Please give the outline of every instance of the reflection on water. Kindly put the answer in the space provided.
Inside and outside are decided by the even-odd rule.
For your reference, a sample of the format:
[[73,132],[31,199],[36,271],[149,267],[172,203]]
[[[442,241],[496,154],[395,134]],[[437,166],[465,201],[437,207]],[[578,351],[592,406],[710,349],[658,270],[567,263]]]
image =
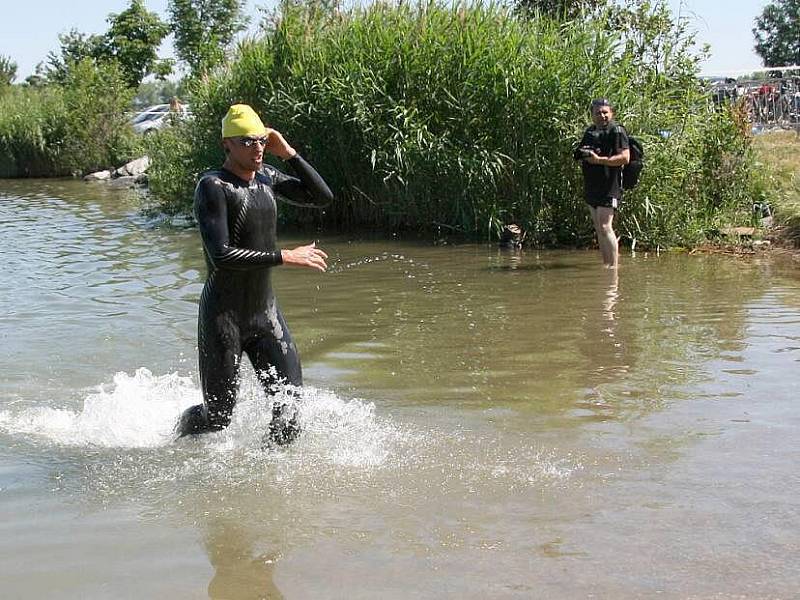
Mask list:
[[0,231],[5,247],[0,284],[0,512],[16,517],[0,521],[0,558],[5,594],[20,597],[124,597],[355,598],[791,597],[800,582],[795,560],[800,529],[796,503],[799,457],[796,367],[800,357],[800,278],[792,268],[768,261],[739,262],[722,257],[641,254],[627,259],[619,272],[600,269],[592,252],[503,252],[479,244],[439,248],[410,243],[321,239],[332,260],[327,274],[277,268],[278,295],[303,357],[306,382],[299,409],[305,435],[284,452],[266,452],[259,443],[271,415],[251,370],[247,369],[231,428],[199,439],[173,440],[172,427],[182,409],[198,401],[195,327],[204,267],[196,231],[157,225],[139,214],[136,196],[80,182],[0,182]]
[[206,537],[205,541],[209,559],[214,569],[214,575],[208,586],[208,597],[215,600],[234,598],[243,600],[252,599],[261,599],[280,600],[284,598],[273,581],[273,569],[279,554],[274,550],[258,551],[255,546],[263,541],[254,534],[250,525],[245,526],[242,521],[222,518],[209,524],[206,529]]

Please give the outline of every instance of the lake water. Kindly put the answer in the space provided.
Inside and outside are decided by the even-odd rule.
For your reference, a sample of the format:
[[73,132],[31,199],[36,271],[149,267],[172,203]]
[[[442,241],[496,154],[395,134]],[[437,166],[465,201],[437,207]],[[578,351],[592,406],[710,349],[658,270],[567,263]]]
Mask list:
[[[278,297],[303,358],[302,437],[284,452],[265,452],[259,444],[270,415],[251,370],[246,372],[232,426],[220,433],[174,442],[170,431],[182,409],[200,400],[196,362],[196,310],[205,270],[197,230],[153,224],[138,213],[138,200],[130,192],[74,181],[0,181],[0,586],[2,598],[260,598],[313,599],[502,598],[797,598],[800,590],[800,266],[768,260],[674,254],[624,254],[618,280],[601,266],[598,252],[527,251],[515,256],[485,245],[433,246],[397,241],[355,241],[318,234],[332,264],[327,274],[281,267],[274,272]],[[286,247],[310,240],[283,238]]]

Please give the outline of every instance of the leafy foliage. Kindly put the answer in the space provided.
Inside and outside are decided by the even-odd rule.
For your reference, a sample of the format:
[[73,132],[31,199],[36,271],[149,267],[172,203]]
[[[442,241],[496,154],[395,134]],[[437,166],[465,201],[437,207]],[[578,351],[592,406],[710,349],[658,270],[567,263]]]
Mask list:
[[157,59],[156,50],[169,28],[154,14],[145,9],[142,0],[131,0],[126,11],[108,16],[110,27],[106,34],[88,36],[74,30],[60,36],[61,46],[60,53],[50,53],[47,65],[38,70],[35,76],[28,78],[26,87],[13,86],[12,93],[4,95],[0,113],[0,173],[6,176],[54,176],[80,173],[118,165],[132,158],[139,150],[140,144],[127,124],[132,98],[142,78],[149,73],[164,73],[167,65]]
[[11,85],[16,77],[17,71],[17,64],[10,58],[0,54],[0,90],[4,86]]
[[157,135],[148,136],[143,140],[152,165],[158,165],[158,168],[151,168],[148,173],[148,179],[151,190],[158,190],[158,196],[161,200],[159,209],[168,214],[176,214],[187,211],[187,193],[190,197],[199,171],[193,168],[191,160],[193,148],[193,141],[196,137],[196,128],[184,122],[177,122],[173,126],[159,131]]
[[232,42],[235,34],[244,29],[246,22],[242,9],[245,3],[243,0],[170,0],[169,4],[170,22],[175,40],[174,44],[178,57],[189,66],[192,76],[200,77],[223,62],[226,50]]
[[96,64],[89,58],[74,64],[68,72],[64,84],[35,87],[14,86],[10,93],[0,98],[0,176],[58,176],[84,172],[118,165],[134,157],[137,152],[136,141],[125,122],[132,93],[115,63]]
[[[684,22],[673,20],[663,0],[631,0],[567,21],[533,13],[522,17],[508,8],[478,4],[453,6],[428,2],[414,6],[378,4],[341,11],[335,2],[286,0],[265,23],[263,38],[242,41],[234,59],[210,69],[218,57],[198,62],[192,87],[193,122],[179,123],[144,142],[152,158],[151,189],[172,211],[188,210],[197,174],[222,162],[219,121],[231,103],[251,103],[269,124],[281,130],[324,175],[340,199],[321,218],[330,226],[490,237],[509,220],[520,224],[534,243],[579,245],[591,241],[592,231],[582,199],[580,172],[571,159],[571,149],[588,123],[588,102],[596,96],[613,98],[621,122],[647,146],[648,163],[640,185],[624,199],[619,231],[631,242],[663,246],[690,243],[731,220],[750,214],[753,195],[758,193],[744,115],[738,110],[716,110],[696,78],[699,58]],[[137,143],[123,122],[134,91],[102,39],[73,32],[64,36],[58,85],[14,91],[0,108],[0,172],[16,174],[62,174],[118,164],[135,152]],[[219,50],[232,38],[207,35],[210,7],[232,6],[231,2],[176,2],[172,3],[174,21],[181,6],[203,21],[184,30]],[[302,225],[310,212],[282,210],[284,220]],[[233,36],[239,3],[226,30]]]
[[608,6],[608,0],[517,0],[515,5],[518,12],[522,14],[529,15],[545,16],[556,19],[563,20],[573,19],[583,15],[593,14],[600,9]]
[[756,18],[753,33],[756,41],[755,48],[756,52],[762,58],[764,65],[769,67],[800,64],[800,0],[773,0],[763,10],[760,16]]
[[108,58],[103,36],[84,34],[73,28],[66,33],[59,35],[60,48],[58,53],[51,51],[48,55],[42,71],[46,81],[54,83],[63,83],[68,76],[70,66],[87,60],[100,61]]
[[98,66],[86,60],[76,64],[71,70],[63,87],[63,96],[66,113],[66,128],[67,136],[64,142],[64,154],[62,162],[69,170],[75,172],[90,171],[120,164],[126,158],[131,148],[126,136],[127,108],[130,104],[134,93],[125,76],[115,63],[105,63]]
[[108,56],[117,61],[129,86],[136,87],[150,73],[164,78],[171,70],[171,62],[167,60],[158,60],[157,49],[170,30],[169,25],[160,20],[157,14],[147,11],[142,0],[131,0],[129,7],[121,13],[109,15],[108,20],[110,27],[105,36],[105,44]]
[[171,72],[171,61],[158,59],[157,50],[162,41],[169,34],[169,26],[154,13],[147,11],[142,0],[131,0],[129,7],[121,13],[108,15],[109,30],[104,35],[86,35],[74,29],[59,36],[61,46],[59,53],[49,52],[44,76],[51,82],[64,83],[69,76],[70,68],[89,59],[97,65],[114,62],[119,67],[129,87],[137,87],[147,75],[154,74],[162,78]]
[[32,176],[55,176],[68,174],[69,170],[59,163],[64,141],[67,136],[65,126],[65,109],[60,88],[36,88],[13,86],[8,93],[0,96],[0,176],[5,177]]

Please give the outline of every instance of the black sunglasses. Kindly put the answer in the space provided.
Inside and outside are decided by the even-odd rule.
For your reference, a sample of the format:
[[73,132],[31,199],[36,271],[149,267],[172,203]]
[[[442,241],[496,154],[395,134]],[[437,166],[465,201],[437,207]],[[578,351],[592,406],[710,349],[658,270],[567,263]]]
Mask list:
[[238,139],[238,143],[247,148],[250,148],[258,142],[264,148],[268,143],[268,136],[261,137],[243,137]]

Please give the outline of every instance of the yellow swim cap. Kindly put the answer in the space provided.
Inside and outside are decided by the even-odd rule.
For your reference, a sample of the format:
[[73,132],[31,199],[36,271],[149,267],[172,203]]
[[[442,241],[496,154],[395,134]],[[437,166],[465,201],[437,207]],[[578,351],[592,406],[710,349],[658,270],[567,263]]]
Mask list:
[[241,136],[263,136],[267,132],[266,128],[257,114],[250,106],[243,104],[237,104],[230,107],[226,115],[222,120],[222,137],[225,138]]

